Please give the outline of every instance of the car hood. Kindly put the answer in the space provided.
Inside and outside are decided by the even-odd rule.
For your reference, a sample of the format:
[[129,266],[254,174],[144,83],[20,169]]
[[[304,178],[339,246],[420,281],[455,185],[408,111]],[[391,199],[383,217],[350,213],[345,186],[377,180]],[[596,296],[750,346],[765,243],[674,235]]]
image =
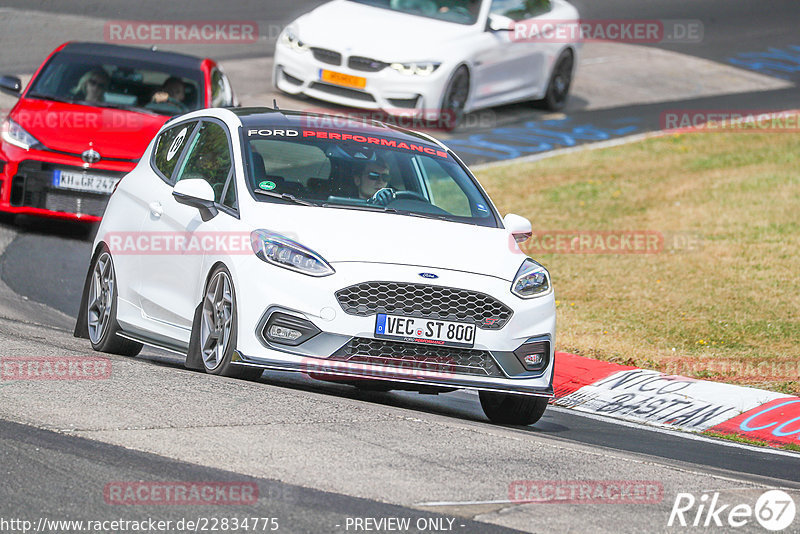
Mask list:
[[511,281],[525,258],[508,232],[501,228],[491,228],[453,222],[387,213],[379,213],[349,209],[270,205],[270,218],[250,225],[284,235],[315,251],[331,264],[343,262],[360,262],[402,264],[462,271],[491,276]]
[[298,19],[293,25],[297,30],[299,38],[313,47],[329,48],[347,55],[358,55],[389,62],[426,61],[440,61],[439,54],[444,47],[452,47],[459,41],[476,32],[475,27],[397,12],[387,9],[370,6],[347,0],[337,0],[321,6]]
[[160,127],[165,123],[168,117],[117,109],[23,98],[14,109],[10,117],[45,146],[51,149],[79,155],[90,147],[97,151],[103,158],[138,159]]

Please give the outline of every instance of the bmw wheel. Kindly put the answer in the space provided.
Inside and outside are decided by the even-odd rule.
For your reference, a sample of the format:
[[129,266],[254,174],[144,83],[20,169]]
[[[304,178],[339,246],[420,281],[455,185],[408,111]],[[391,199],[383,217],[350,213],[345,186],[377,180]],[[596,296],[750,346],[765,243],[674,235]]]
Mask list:
[[88,333],[90,341],[94,350],[109,353],[131,356],[135,356],[144,348],[142,344],[123,338],[117,335],[120,330],[116,317],[117,307],[117,282],[112,257],[105,247],[96,258],[91,269],[91,278],[87,289],[86,310]]
[[205,371],[210,374],[249,379],[258,379],[262,373],[261,369],[236,366],[231,363],[232,357],[236,347],[237,333],[237,316],[235,291],[230,273],[225,267],[221,266],[215,269],[210,278],[201,305],[201,312],[199,316],[199,324],[195,324],[194,328],[199,328],[199,346],[200,354]]
[[574,59],[573,53],[569,50],[565,50],[559,57],[552,72],[545,96],[542,102],[547,109],[553,111],[558,111],[564,108],[567,101],[572,79]]
[[445,91],[440,112],[440,120],[443,124],[445,129],[451,130],[456,128],[463,118],[469,92],[469,73],[466,67],[460,66],[454,73]]
[[482,408],[491,422],[498,424],[521,425],[530,425],[536,423],[542,416],[547,406],[548,398],[483,391],[479,391],[479,396]]

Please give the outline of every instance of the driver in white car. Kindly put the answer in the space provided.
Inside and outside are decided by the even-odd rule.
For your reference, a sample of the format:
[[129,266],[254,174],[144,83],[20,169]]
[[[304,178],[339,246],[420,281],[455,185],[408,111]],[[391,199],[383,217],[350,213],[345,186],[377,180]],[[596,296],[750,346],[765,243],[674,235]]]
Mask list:
[[364,165],[362,172],[354,176],[353,180],[358,190],[359,198],[367,200],[372,198],[380,189],[386,188],[390,180],[389,168],[383,159],[378,158],[374,161],[369,162]]

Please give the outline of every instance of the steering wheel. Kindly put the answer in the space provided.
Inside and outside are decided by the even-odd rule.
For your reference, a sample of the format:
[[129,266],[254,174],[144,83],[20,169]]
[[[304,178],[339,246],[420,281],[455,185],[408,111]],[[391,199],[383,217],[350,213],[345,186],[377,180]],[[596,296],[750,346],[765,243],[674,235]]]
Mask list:
[[401,191],[396,191],[390,187],[379,189],[367,202],[368,204],[372,204],[384,206],[388,205],[396,200],[414,200],[428,203],[428,200],[420,194],[416,192],[403,190]]
[[393,188],[388,187],[384,187],[377,191],[371,198],[367,200],[367,203],[375,205],[386,206],[390,203],[393,202],[397,195]]
[[404,190],[405,191],[399,191],[395,192],[395,198],[398,199],[415,200],[424,202],[428,203],[429,202],[424,196],[417,192]]

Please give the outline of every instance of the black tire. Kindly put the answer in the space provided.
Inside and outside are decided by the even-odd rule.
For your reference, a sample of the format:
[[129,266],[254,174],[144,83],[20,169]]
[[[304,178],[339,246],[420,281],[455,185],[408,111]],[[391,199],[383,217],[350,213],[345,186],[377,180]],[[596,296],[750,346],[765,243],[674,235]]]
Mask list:
[[[232,357],[236,348],[238,319],[235,290],[231,275],[225,267],[220,265],[212,271],[203,294],[203,300],[200,305],[201,313],[196,315],[192,336],[197,336],[199,343],[190,345],[200,351],[199,355],[204,370],[208,374],[252,380],[257,380],[263,373],[262,369],[236,365],[232,364]],[[198,355],[188,355],[189,359]]]
[[565,107],[568,99],[572,78],[574,62],[574,54],[569,50],[565,50],[558,58],[553,69],[547,88],[545,96],[540,102],[547,109],[551,111],[560,111]]
[[86,307],[86,324],[92,348],[96,351],[127,356],[136,356],[143,348],[143,344],[123,338],[118,335],[121,330],[117,321],[117,300],[118,292],[113,260],[107,248],[103,247],[92,263],[89,273],[89,282],[86,287],[86,293],[84,302]]
[[462,65],[456,69],[451,77],[443,96],[440,111],[440,115],[439,120],[444,130],[453,130],[462,122],[464,115],[464,111],[469,94],[469,72],[466,67]]
[[542,416],[548,404],[548,398],[483,391],[479,391],[479,395],[482,409],[491,422],[497,424],[520,425],[526,426],[536,423]]

